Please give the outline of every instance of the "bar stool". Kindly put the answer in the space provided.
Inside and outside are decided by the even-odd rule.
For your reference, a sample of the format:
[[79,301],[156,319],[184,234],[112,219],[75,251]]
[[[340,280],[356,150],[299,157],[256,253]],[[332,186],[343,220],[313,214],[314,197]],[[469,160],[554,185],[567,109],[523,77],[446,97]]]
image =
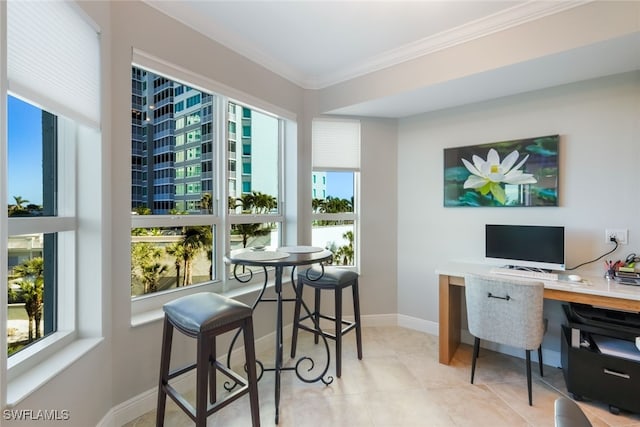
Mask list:
[[[312,268],[299,271],[296,292],[297,296],[295,305],[291,357],[295,357],[298,329],[306,330],[315,333],[314,341],[317,345],[320,334],[336,342],[336,376],[341,378],[341,367],[342,335],[355,328],[358,359],[362,359],[361,327],[358,285],[358,274],[349,270],[332,267],[326,267],[323,274],[321,270]],[[354,317],[353,323],[342,319],[342,289],[352,286]],[[320,314],[321,290],[334,290],[335,302],[335,316]],[[305,285],[315,289],[314,311],[311,315],[300,316],[301,302]],[[335,322],[335,333],[319,330],[315,328],[321,318]],[[314,321],[312,328],[300,322],[310,318]]]
[[[209,292],[203,292],[179,298],[164,305],[164,321],[156,423],[157,427],[163,426],[165,413],[167,394],[171,397],[182,410],[196,423],[196,427],[205,427],[207,417],[242,396],[248,393],[251,406],[252,426],[260,426],[256,365],[252,316],[252,309],[245,304],[223,296]],[[243,334],[247,376],[246,380],[216,360],[216,336],[241,327]],[[197,362],[182,368],[170,371],[170,362],[173,332],[174,328],[186,335],[197,340]],[[196,368],[196,409],[191,405],[168,381],[187,372]],[[216,374],[218,370],[240,387],[218,402],[216,398]],[[208,392],[211,405],[207,401]]]

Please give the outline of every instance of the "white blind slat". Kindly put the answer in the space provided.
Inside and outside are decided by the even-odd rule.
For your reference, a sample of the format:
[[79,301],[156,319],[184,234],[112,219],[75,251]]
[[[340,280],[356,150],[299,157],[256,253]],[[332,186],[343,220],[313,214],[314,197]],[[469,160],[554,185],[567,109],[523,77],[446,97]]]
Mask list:
[[358,171],[360,168],[360,122],[352,120],[333,120],[317,119],[312,122],[312,162],[314,170],[353,170]]
[[100,127],[100,41],[95,29],[78,11],[72,3],[65,2],[19,1],[12,0],[7,3],[7,60],[9,89],[20,95],[19,91],[23,90],[27,92],[22,94],[49,111],[67,116],[96,128]]

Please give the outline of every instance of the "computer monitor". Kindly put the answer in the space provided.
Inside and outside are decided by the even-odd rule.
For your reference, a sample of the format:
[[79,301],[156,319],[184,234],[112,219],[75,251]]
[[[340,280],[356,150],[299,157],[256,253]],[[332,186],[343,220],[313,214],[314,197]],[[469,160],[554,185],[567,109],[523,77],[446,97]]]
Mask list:
[[485,228],[485,258],[489,263],[506,265],[517,268],[536,268],[546,270],[565,270],[565,235],[563,226],[512,225],[505,225],[487,224]]

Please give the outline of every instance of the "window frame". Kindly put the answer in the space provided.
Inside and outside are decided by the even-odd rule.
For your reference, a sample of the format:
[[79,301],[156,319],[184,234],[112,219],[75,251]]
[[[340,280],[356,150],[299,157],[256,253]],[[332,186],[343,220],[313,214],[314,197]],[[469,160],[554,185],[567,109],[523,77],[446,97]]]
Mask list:
[[[323,169],[314,169],[311,173],[344,172],[353,172],[353,212],[333,213],[321,213],[311,212],[311,232],[313,236],[313,223],[316,221],[353,221],[353,227],[354,239],[353,243],[354,255],[353,265],[340,265],[341,268],[350,269],[359,273],[360,267],[360,180],[360,171],[355,169],[351,170],[341,169],[337,170]],[[313,179],[311,179],[312,185],[311,191],[313,189]]]
[[[179,296],[204,290],[222,293],[235,292],[243,292],[240,288],[252,289],[255,284],[262,283],[264,279],[261,273],[254,274],[252,279],[248,283],[238,282],[233,276],[231,269],[224,262],[224,256],[230,249],[230,232],[232,224],[255,223],[277,223],[279,240],[276,245],[281,245],[285,237],[286,223],[284,205],[284,183],[286,178],[284,167],[285,126],[289,118],[280,115],[277,108],[257,107],[252,103],[225,94],[225,90],[216,89],[218,85],[203,77],[181,71],[164,62],[159,66],[156,60],[139,51],[135,51],[130,65],[172,80],[186,87],[193,88],[202,92],[202,96],[215,96],[213,151],[216,155],[213,161],[214,184],[211,192],[213,197],[213,212],[209,214],[185,215],[131,215],[131,228],[162,227],[179,227],[191,225],[213,226],[213,267],[218,275],[211,281],[149,294],[132,297],[131,302],[132,325],[145,323],[155,318],[161,305]],[[228,108],[230,102],[272,117],[278,120],[277,164],[278,184],[278,212],[265,214],[229,214],[227,207],[229,194],[227,170],[230,158],[227,148],[229,143]]]
[[[313,236],[313,222],[318,221],[353,221],[353,246],[354,254],[353,265],[347,266],[340,266],[358,272],[360,268],[360,172],[360,155],[362,143],[361,139],[362,133],[360,120],[356,120],[340,118],[323,117],[312,120],[312,152],[318,151],[322,159],[318,162],[316,158],[312,158],[312,172],[310,194],[311,192],[311,200],[320,198],[314,195],[317,183],[314,173],[324,173],[322,179],[322,185],[326,187],[326,173],[335,172],[348,172],[353,173],[353,212],[337,213],[315,213],[311,205],[311,232]],[[345,162],[327,154],[340,150],[342,145],[345,137],[349,161]],[[319,132],[316,132],[315,124],[320,124]],[[345,132],[344,126],[353,126]],[[323,199],[332,195],[327,194]],[[314,140],[317,136],[319,141]]]

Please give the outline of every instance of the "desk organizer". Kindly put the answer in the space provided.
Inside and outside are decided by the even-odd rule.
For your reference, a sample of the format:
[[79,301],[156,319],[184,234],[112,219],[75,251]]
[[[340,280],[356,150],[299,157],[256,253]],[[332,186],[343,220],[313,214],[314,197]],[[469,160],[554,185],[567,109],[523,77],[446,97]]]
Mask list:
[[590,399],[607,403],[611,413],[618,414],[621,409],[640,414],[640,351],[635,346],[635,337],[640,336],[640,314],[592,307],[591,305],[573,304],[563,306],[568,323],[562,326],[561,349],[562,368],[568,391],[572,394],[575,400]]

